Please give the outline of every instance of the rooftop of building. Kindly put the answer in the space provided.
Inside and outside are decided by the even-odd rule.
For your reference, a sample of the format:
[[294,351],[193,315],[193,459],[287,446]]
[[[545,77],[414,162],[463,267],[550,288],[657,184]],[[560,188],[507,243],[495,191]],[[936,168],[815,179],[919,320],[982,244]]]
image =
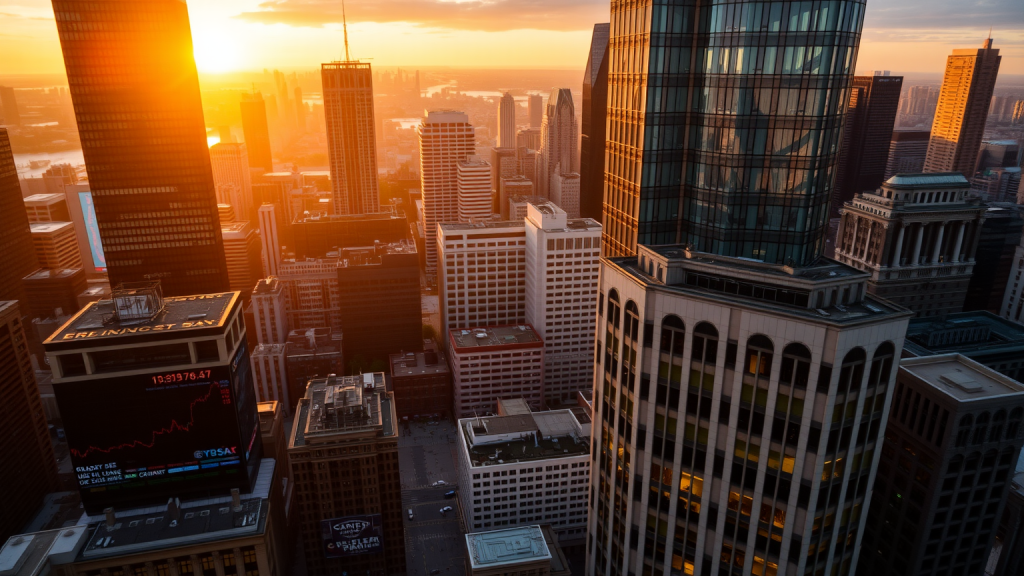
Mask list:
[[530,324],[489,327],[473,328],[466,330],[454,329],[450,330],[450,338],[455,350],[459,350],[495,346],[507,346],[536,344],[542,347],[543,343],[539,335]]
[[261,430],[265,432],[271,427],[274,420],[279,413],[280,413],[281,405],[278,401],[265,401],[263,402],[257,402],[257,408]]
[[73,269],[39,269],[25,276],[23,280],[31,281],[54,280],[60,280],[69,278],[83,274],[83,269],[79,268]]
[[919,318],[910,320],[903,350],[916,356],[926,356],[956,352],[967,356],[1004,353],[1024,353],[1024,326],[1017,324],[986,311],[974,311],[952,314],[939,318]]
[[509,196],[510,202],[518,204],[528,203],[529,204],[537,204],[549,201],[544,197],[540,196],[515,194]]
[[469,123],[468,115],[464,112],[455,110],[424,110],[423,124]]
[[222,222],[221,225],[222,233],[225,237],[232,236],[243,235],[251,229],[250,225],[246,222]]
[[523,398],[512,398],[510,399],[500,399],[497,401],[498,415],[501,416],[528,415],[533,413],[527,401]]
[[[639,246],[639,256],[612,258],[605,260],[642,284],[675,292],[742,304],[801,318],[842,325],[886,319],[895,315],[910,316],[910,312],[899,306],[864,293],[869,273],[826,258],[819,258],[810,265],[801,267],[773,264],[754,259],[729,257],[694,251],[683,245]],[[862,299],[837,304],[834,298],[828,306],[818,307],[818,295],[845,288],[861,291]],[[653,269],[655,260],[666,268],[660,272]]]
[[341,223],[365,221],[369,222],[385,220],[405,219],[404,214],[393,213],[389,212],[382,212],[362,214],[334,214],[318,210],[303,212],[302,216],[296,218],[293,224],[324,223]]
[[72,222],[31,222],[30,226],[32,234],[45,234],[52,233],[69,228],[73,229],[74,225]]
[[502,567],[511,567],[517,564],[531,563],[540,561],[549,562],[552,557],[540,526],[532,525],[485,532],[467,533],[465,537],[472,570],[490,569]]
[[149,553],[264,533],[269,508],[268,500],[276,463],[270,458],[261,460],[253,492],[239,496],[237,502],[229,495],[180,501],[163,505],[130,509],[94,516],[82,514],[76,525],[56,529],[13,536],[0,550],[0,576],[46,576],[54,566],[75,562]]
[[1019,145],[1016,140],[1008,139],[1003,139],[999,140],[983,140],[982,144],[985,145],[996,146],[1000,146],[1015,147]]
[[253,290],[253,295],[270,295],[278,293],[283,290],[283,286],[276,277],[271,276],[267,278],[259,280]]
[[393,377],[402,377],[433,374],[446,374],[450,373],[444,353],[439,351],[421,351],[396,354],[390,354],[391,373]]
[[590,448],[590,416],[583,407],[567,409],[459,419],[460,437],[472,466],[477,467],[567,457],[585,456]]
[[258,355],[277,355],[284,354],[287,349],[287,344],[279,343],[272,343],[270,344],[259,344],[253,349],[252,356],[254,357]]
[[525,222],[521,220],[513,220],[511,221],[488,221],[460,223],[439,223],[438,228],[447,233],[465,231],[481,231],[493,229],[510,228],[525,228]]
[[223,328],[228,320],[228,316],[240,296],[238,292],[160,298],[154,297],[149,287],[135,289],[129,288],[113,291],[110,299],[93,302],[83,308],[57,331],[46,340],[46,344],[71,341],[77,342],[103,340],[112,341],[121,338],[136,338],[141,334],[153,332],[167,332],[171,333],[214,328]]
[[939,355],[904,359],[900,363],[900,371],[914,375],[934,388],[959,402],[1015,397],[1018,403],[1024,395],[1024,385],[960,354],[943,354]]
[[43,193],[41,194],[35,194],[24,197],[23,199],[26,204],[32,203],[37,204],[35,203],[47,205],[66,200],[64,194],[50,193]]
[[368,373],[354,376],[334,376],[311,380],[308,385],[305,396],[298,403],[290,447],[305,446],[307,438],[332,436],[378,430],[385,436],[392,436],[396,434],[393,409],[386,392],[384,373]]
[[896,174],[882,185],[898,189],[954,189],[970,187],[970,182],[962,173],[956,172],[920,173]]
[[417,255],[417,249],[414,242],[404,240],[399,242],[385,243],[379,243],[371,246],[351,247],[342,248],[338,253],[339,259],[338,268],[381,265],[383,255]]
[[11,536],[0,550],[0,576],[39,576],[49,573],[49,565],[65,564],[73,561],[84,543],[88,527],[83,525],[77,525],[57,529]]

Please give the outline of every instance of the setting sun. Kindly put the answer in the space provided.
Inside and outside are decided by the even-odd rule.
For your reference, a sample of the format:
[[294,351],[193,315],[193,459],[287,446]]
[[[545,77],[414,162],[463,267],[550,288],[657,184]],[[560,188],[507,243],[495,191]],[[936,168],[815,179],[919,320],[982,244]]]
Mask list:
[[224,35],[222,31],[195,29],[193,33],[194,53],[197,69],[204,73],[222,73],[236,70],[245,63],[241,62],[238,47],[238,43]]

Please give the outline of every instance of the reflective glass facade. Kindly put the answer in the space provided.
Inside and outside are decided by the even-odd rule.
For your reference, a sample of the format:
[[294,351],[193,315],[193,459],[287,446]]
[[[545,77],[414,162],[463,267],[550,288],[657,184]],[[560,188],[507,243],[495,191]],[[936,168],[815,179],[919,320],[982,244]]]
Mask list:
[[89,0],[53,1],[54,11],[111,285],[131,281],[162,280],[164,296],[216,293],[228,290],[226,267],[187,8],[180,0]]
[[688,243],[699,251],[799,265],[810,263],[821,254],[827,227],[828,209],[863,19],[864,3],[856,0],[784,2],[755,1],[657,0],[648,3],[612,2],[605,210],[605,250],[608,255],[634,254],[638,244]]

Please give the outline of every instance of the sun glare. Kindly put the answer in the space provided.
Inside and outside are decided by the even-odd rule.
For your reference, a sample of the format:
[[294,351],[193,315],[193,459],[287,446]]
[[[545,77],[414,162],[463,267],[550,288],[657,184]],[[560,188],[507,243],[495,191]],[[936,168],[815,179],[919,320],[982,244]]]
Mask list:
[[203,33],[196,29],[194,33],[194,55],[197,68],[202,73],[222,73],[237,70],[240,64],[240,56],[237,43],[228,38],[221,32],[209,32]]

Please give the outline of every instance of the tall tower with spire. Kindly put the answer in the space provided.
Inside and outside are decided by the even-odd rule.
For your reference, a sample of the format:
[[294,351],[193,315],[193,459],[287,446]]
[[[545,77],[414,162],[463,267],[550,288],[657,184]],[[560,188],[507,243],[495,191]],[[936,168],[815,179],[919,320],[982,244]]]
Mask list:
[[969,49],[955,49],[948,58],[942,86],[940,92],[924,166],[924,172],[960,172],[969,179],[974,175],[980,148],[1001,60],[998,49],[993,48],[991,32],[989,38],[985,39],[981,48]]
[[365,214],[379,212],[379,187],[377,177],[377,168],[372,76],[371,65],[351,59],[348,42],[347,25],[343,4],[343,22],[345,49],[345,60],[322,64],[322,79],[325,117],[328,141],[328,156],[333,196],[333,214]]

